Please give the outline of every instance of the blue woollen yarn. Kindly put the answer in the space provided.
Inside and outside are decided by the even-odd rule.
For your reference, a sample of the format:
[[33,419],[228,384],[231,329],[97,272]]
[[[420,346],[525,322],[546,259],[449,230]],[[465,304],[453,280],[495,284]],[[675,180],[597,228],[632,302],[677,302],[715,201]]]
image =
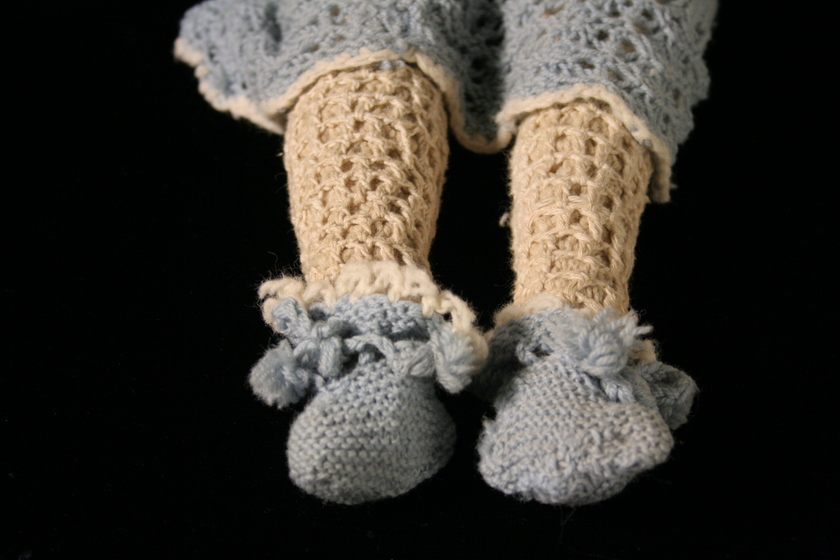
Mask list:
[[230,111],[274,132],[283,133],[286,115],[301,91],[326,72],[396,59],[420,64],[445,92],[455,134],[466,147],[479,151],[495,151],[505,147],[524,113],[570,99],[555,96],[559,91],[597,97],[621,109],[629,130],[659,158],[652,197],[666,200],[670,165],[692,127],[691,107],[706,96],[709,80],[702,56],[711,31],[718,0],[545,0],[263,0],[209,0],[190,9],[183,18],[176,54],[197,68],[201,91],[217,109]]
[[608,308],[591,319],[567,307],[530,314],[498,326],[490,342],[490,355],[484,372],[476,378],[482,393],[494,396],[495,419],[486,422],[479,446],[479,469],[487,483],[507,494],[551,504],[580,505],[603,500],[622,490],[636,475],[666,460],[673,443],[670,431],[684,422],[697,388],[690,376],[659,362],[635,364],[628,361],[628,350],[641,344],[637,337],[651,329],[637,326],[634,315],[614,318]]
[[255,392],[264,402],[281,408],[298,401],[311,392],[314,396],[292,425],[287,446],[287,455],[292,481],[307,492],[328,501],[352,504],[403,494],[442,468],[453,452],[455,437],[454,423],[435,394],[435,380],[452,392],[467,386],[475,358],[468,339],[454,332],[437,313],[425,318],[419,304],[407,301],[391,302],[386,295],[375,294],[354,300],[345,295],[331,308],[321,303],[304,310],[294,298],[285,299],[273,309],[274,325],[285,338],[252,369],[250,381]]

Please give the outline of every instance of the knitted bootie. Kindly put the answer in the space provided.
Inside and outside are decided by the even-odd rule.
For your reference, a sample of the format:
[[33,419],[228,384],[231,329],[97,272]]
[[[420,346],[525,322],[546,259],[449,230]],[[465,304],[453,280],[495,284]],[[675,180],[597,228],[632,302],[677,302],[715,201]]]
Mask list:
[[599,501],[618,493],[634,476],[666,460],[673,443],[670,430],[684,422],[697,387],[686,374],[660,363],[632,364],[627,351],[643,346],[637,337],[650,329],[637,326],[633,315],[613,319],[611,310],[604,310],[592,319],[568,308],[557,308],[510,320],[498,327],[492,336],[487,366],[481,376],[484,392],[495,392],[496,419],[487,422],[479,445],[479,469],[487,483],[505,493],[550,504],[580,505]]
[[[366,293],[384,286],[364,282],[364,264],[349,265],[337,282],[342,289],[355,284],[355,292],[363,295],[326,296],[304,308],[306,301],[319,286],[286,280],[274,281],[269,313],[272,325],[285,339],[267,353],[251,372],[250,381],[255,393],[268,404],[284,408],[311,393],[315,394],[291,427],[287,449],[290,477],[302,490],[328,501],[354,504],[403,494],[439,470],[452,454],[455,437],[454,424],[435,394],[435,381],[449,392],[458,392],[467,385],[483,348],[476,330],[458,328],[471,322],[471,315],[460,300],[423,282],[426,274],[414,269],[418,283],[390,287],[412,299],[393,299],[384,293]],[[384,270],[394,273],[399,268],[391,263],[378,263],[378,279]],[[290,293],[300,288],[295,296],[282,297],[282,292]]]

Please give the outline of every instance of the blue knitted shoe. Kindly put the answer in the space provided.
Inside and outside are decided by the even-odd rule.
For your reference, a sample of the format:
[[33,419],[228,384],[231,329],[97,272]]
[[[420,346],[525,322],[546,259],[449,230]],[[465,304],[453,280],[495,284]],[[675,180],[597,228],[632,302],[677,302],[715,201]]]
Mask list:
[[408,301],[391,302],[387,296],[376,294],[355,299],[341,297],[332,308],[320,302],[304,310],[294,298],[287,298],[273,309],[274,326],[286,338],[253,368],[249,379],[256,394],[268,403],[281,408],[314,392],[314,396],[292,425],[286,452],[292,481],[305,491],[327,501],[354,504],[403,494],[439,470],[452,454],[455,437],[454,424],[435,394],[435,380],[453,393],[466,386],[475,361],[470,340],[454,332],[438,313],[425,318],[421,305]]
[[674,441],[669,430],[684,422],[697,387],[686,374],[660,363],[629,365],[628,349],[641,344],[636,338],[650,329],[637,326],[634,316],[611,318],[609,309],[589,319],[566,307],[531,314],[498,326],[490,343],[490,358],[478,381],[486,392],[495,392],[496,420],[487,421],[479,445],[479,469],[487,483],[505,493],[550,504],[582,505],[602,500],[619,492],[635,475],[666,460]]

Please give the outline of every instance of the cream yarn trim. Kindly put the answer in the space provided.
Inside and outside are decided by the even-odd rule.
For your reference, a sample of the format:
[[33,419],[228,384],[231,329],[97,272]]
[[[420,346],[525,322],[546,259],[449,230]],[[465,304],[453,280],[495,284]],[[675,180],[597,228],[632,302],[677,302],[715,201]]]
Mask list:
[[527,315],[566,306],[565,302],[559,296],[548,293],[541,293],[524,302],[514,302],[507,305],[500,309],[494,316],[494,322],[497,327],[511,320],[517,320]]
[[474,325],[476,316],[466,303],[448,290],[441,290],[426,271],[413,266],[401,266],[393,262],[375,261],[371,262],[354,262],[345,264],[334,282],[325,281],[306,282],[300,277],[284,277],[266,281],[259,287],[263,318],[272,327],[272,311],[283,299],[292,297],[305,307],[322,302],[331,307],[341,297],[349,295],[353,300],[372,294],[384,294],[393,302],[404,300],[412,301],[421,305],[423,314],[428,317],[435,313],[449,316],[449,323],[455,332],[469,338],[477,358],[483,360],[487,354],[487,344],[481,333]]
[[[286,119],[285,114],[294,106],[298,98],[320,78],[334,72],[359,68],[383,62],[400,60],[415,65],[431,79],[444,95],[450,115],[450,125],[457,139],[464,147],[479,153],[494,153],[503,149],[511,140],[514,129],[500,128],[496,138],[490,141],[481,136],[466,134],[464,114],[461,108],[458,82],[443,68],[426,55],[413,49],[401,54],[388,49],[377,51],[361,48],[357,57],[345,53],[329,61],[323,60],[317,62],[312,69],[304,73],[279,97],[257,102],[242,95],[229,99],[203,81],[199,86],[199,91],[216,110],[230,112],[234,117],[247,119],[268,130],[280,134],[285,133]],[[175,41],[175,57],[195,68],[195,75],[200,79],[210,71],[202,62],[203,55],[191,46],[182,37]]]

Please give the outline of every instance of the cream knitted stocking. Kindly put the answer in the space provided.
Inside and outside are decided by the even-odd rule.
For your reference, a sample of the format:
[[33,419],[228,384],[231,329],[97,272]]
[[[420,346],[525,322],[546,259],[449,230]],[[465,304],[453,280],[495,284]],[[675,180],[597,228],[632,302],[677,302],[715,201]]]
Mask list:
[[448,154],[447,121],[441,92],[417,68],[397,62],[389,68],[370,67],[335,72],[320,79],[300,98],[289,116],[284,147],[284,161],[288,175],[291,215],[299,245],[302,271],[307,281],[334,280],[344,264],[356,261],[387,261],[428,269],[428,254],[434,234]]
[[511,157],[511,188],[513,200],[511,222],[516,280],[513,298],[515,304],[523,304],[538,294],[554,294],[568,306],[594,313],[608,306],[625,313],[629,310],[628,280],[632,269],[640,216],[647,199],[646,192],[653,166],[647,150],[636,141],[606,104],[592,100],[581,100],[562,106],[556,106],[532,113],[521,124]]

